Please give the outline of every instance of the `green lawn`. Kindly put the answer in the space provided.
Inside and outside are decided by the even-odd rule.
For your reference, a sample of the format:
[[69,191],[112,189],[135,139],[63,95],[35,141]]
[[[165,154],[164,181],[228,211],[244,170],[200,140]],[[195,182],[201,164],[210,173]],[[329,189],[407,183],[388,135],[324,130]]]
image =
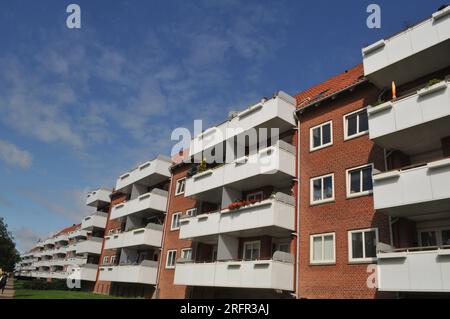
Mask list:
[[15,294],[15,299],[120,299],[122,298],[110,296],[97,294],[88,292],[67,290],[40,290],[24,289],[23,286],[24,281],[19,280],[15,280],[14,284]]

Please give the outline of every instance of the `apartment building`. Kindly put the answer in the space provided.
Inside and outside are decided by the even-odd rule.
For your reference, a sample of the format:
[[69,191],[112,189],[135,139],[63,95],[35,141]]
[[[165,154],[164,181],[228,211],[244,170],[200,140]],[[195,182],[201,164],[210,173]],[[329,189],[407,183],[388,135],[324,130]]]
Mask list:
[[153,298],[156,285],[162,238],[163,227],[167,205],[170,176],[169,168],[171,164],[171,159],[160,155],[154,159],[141,164],[134,169],[121,175],[117,179],[115,188],[111,196],[112,200],[104,243],[101,264],[99,268],[98,282],[95,288],[95,292],[124,296]]

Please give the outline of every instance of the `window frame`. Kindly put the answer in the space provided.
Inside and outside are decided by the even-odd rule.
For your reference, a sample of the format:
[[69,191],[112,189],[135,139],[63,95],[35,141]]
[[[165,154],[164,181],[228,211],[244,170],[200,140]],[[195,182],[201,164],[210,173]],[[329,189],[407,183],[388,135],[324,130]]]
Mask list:
[[[181,195],[185,193],[186,179],[186,177],[182,177],[184,178],[180,178],[176,180],[175,185],[175,196],[177,196]],[[180,183],[183,182],[184,184],[183,190],[182,191],[178,191],[178,187],[179,183]]]
[[[261,260],[261,240],[250,240],[252,241],[247,241],[243,242],[242,249],[242,259],[244,260],[253,261],[257,260]],[[259,255],[258,259],[245,259],[246,245],[252,244],[251,245],[255,244],[257,243],[259,247]]]
[[[316,151],[333,145],[333,121],[329,120],[313,127],[311,127],[309,132],[310,134],[310,152]],[[323,139],[323,131],[322,127],[330,123],[330,142],[329,142],[325,144],[321,144],[320,146],[314,147],[314,145],[313,130],[319,128],[321,129],[321,143]]]
[[[344,132],[344,141],[346,141],[365,135],[369,134],[369,128],[365,131],[359,132],[349,136],[348,133],[348,125],[347,118],[355,114],[363,112],[365,110],[367,114],[367,107],[364,107],[346,114],[343,116]],[[359,128],[359,121],[357,121],[357,132]]]
[[116,256],[114,255],[112,256],[110,256],[110,262],[109,263],[113,265],[115,264]]
[[[350,172],[353,171],[360,170],[361,173],[362,169],[370,166],[372,170],[372,175],[373,177],[374,169],[374,165],[373,163],[369,163],[363,165],[347,169],[346,172],[346,195],[347,199],[364,196],[367,196],[373,194],[373,179],[371,176],[372,180],[372,189],[367,191],[359,191],[361,192],[351,194],[351,183]],[[362,185],[363,181],[361,178],[360,183],[361,190],[362,190]]]
[[[188,209],[185,211],[185,215],[191,217],[192,217],[196,216],[197,210],[197,208],[190,208],[192,209]],[[195,212],[192,214],[190,214],[190,212]]]
[[193,251],[193,249],[191,248],[184,248],[182,249],[181,250],[181,258],[185,259],[183,258],[186,258],[182,255],[187,251],[191,251],[191,258],[188,260],[192,260],[190,261],[194,260]]
[[[365,233],[373,231],[375,231],[375,236],[377,245],[379,242],[379,232],[378,227],[374,227],[372,228],[361,229],[349,230],[348,233],[348,259],[349,263],[355,264],[360,263],[370,263],[375,262],[377,261],[377,257],[366,257],[365,248]],[[363,235],[362,239],[363,241],[363,256],[365,257],[359,258],[353,258],[352,253],[353,253],[353,249],[352,234],[354,234],[355,233],[362,233]]]
[[258,192],[254,192],[247,194],[246,199],[247,201],[251,200],[249,198],[250,196],[254,196],[255,197],[260,195],[261,199],[261,201],[263,200],[264,196],[264,195],[263,191],[256,191]]
[[[171,219],[170,229],[171,231],[175,231],[180,229],[180,218],[182,214],[182,212],[176,212],[172,214]],[[178,216],[178,226],[175,226],[174,228],[174,224],[175,216]]]
[[[336,263],[336,233],[334,232],[330,232],[326,233],[314,234],[310,235],[310,265],[335,265]],[[330,236],[330,234],[333,238],[333,259],[328,260],[324,260],[323,258],[324,254],[324,239],[326,236]],[[322,238],[322,260],[318,261],[314,260],[314,238],[318,238],[318,237]]]
[[[331,202],[335,201],[334,177],[334,173],[330,173],[328,174],[327,174],[310,178],[310,205],[317,205]],[[322,199],[323,197],[323,179],[331,176],[332,178],[332,197],[325,199],[318,200],[314,200],[314,191],[313,182],[318,179],[322,179]]]
[[102,265],[107,265],[109,261],[109,256],[103,256]]
[[[165,268],[168,269],[175,269],[176,261],[177,250],[175,249],[170,249],[172,250],[167,250],[166,257]],[[173,265],[169,265],[169,257],[171,253],[175,254],[173,256]]]

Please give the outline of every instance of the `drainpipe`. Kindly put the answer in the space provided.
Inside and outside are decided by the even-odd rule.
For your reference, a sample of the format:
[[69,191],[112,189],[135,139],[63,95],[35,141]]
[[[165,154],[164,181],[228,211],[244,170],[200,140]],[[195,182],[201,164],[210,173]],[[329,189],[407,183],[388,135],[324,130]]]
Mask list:
[[299,279],[300,245],[300,121],[296,111],[296,109],[293,114],[297,124],[295,128],[297,132],[297,146],[296,151],[297,173],[296,179],[297,183],[296,206],[297,206],[296,219],[296,252],[295,275],[296,280],[295,287],[295,296],[298,300],[300,298],[299,287]]
[[156,295],[156,299],[159,299],[159,280],[161,271],[163,266],[162,262],[163,258],[163,250],[164,246],[166,229],[166,225],[168,218],[169,204],[171,203],[172,191],[173,175],[171,171],[172,176],[169,185],[169,192],[166,206],[165,219],[164,217],[163,227],[162,238],[160,254],[159,258],[159,262],[156,281],[155,291]]
[[[397,219],[393,219],[392,216],[388,216],[389,228],[390,243],[391,247],[394,247],[393,233],[393,229],[392,225],[396,222],[397,222],[398,218]],[[392,154],[392,151],[386,152],[388,151],[384,148],[383,147],[384,157],[384,166],[385,171],[389,171],[388,170],[387,158]]]

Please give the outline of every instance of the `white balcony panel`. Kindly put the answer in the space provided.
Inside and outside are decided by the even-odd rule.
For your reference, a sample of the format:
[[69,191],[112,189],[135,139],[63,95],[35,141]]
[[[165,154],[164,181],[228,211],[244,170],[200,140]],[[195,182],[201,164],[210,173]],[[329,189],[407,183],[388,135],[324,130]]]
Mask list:
[[84,217],[82,221],[81,228],[83,230],[91,230],[94,228],[99,228],[104,229],[106,226],[107,218],[108,214],[107,213],[99,212],[94,213],[94,214]]
[[209,263],[179,263],[176,265],[174,281],[175,285],[199,286],[218,287],[250,288],[273,289],[292,291],[294,282],[293,278],[294,274],[294,268],[293,264],[269,260],[267,261],[233,261]]
[[440,249],[440,250],[408,252],[388,253],[378,253],[378,286],[380,291],[417,292],[450,292],[450,249]]
[[287,94],[280,91],[277,96],[264,102],[252,106],[238,113],[237,116],[215,127],[211,127],[191,140],[190,151],[191,156],[199,153],[221,143],[230,138],[236,136],[253,128],[278,128],[281,133],[296,125],[293,115],[295,109],[296,103],[295,99]]
[[127,216],[132,214],[141,213],[148,211],[165,212],[167,205],[167,192],[163,190],[158,189],[154,189],[150,192],[142,195],[135,199],[119,204],[113,206],[111,212],[111,219],[115,219]]
[[[295,229],[295,210],[294,206],[273,198],[235,210],[225,210],[214,213],[201,215],[182,220],[180,228],[180,239],[188,239],[225,233],[241,232],[246,231],[253,233],[259,229],[266,228],[268,235],[275,235],[279,232],[287,232],[288,234]],[[257,234],[262,235],[261,230]]]
[[362,49],[363,57],[364,71],[365,75],[379,87],[388,87],[392,81],[401,84],[405,83],[448,66],[449,64],[450,40],[450,6],[445,9],[436,13],[430,18],[411,27],[387,39],[379,41],[367,47]]
[[373,191],[374,195],[374,203],[375,209],[380,210],[390,215],[408,217],[437,213],[447,210],[450,206],[450,159],[444,159],[426,165],[402,171],[393,171],[380,174],[374,175]]
[[[185,197],[196,196],[201,194],[214,200],[208,193],[222,186],[230,186],[241,190],[254,189],[262,185],[269,184],[278,187],[284,186],[290,182],[290,177],[295,177],[295,154],[280,147],[276,146],[271,146],[248,156],[248,158],[243,159],[239,159],[234,162],[203,172],[197,174],[187,179],[185,190]],[[214,196],[220,196],[219,193]]]
[[99,280],[105,281],[118,282],[137,283],[154,285],[156,284],[157,268],[157,262],[144,261],[142,265],[131,265],[109,266],[101,266],[99,274]]
[[135,183],[151,186],[170,178],[170,170],[171,162],[170,158],[163,156],[159,155],[158,157],[151,161],[146,162],[140,165],[135,169],[131,171],[121,175],[117,180],[115,189],[119,191],[129,187]]
[[86,201],[86,205],[93,207],[97,207],[101,204],[106,204],[110,203],[110,198],[111,190],[107,189],[100,188],[100,189],[88,193]]
[[68,234],[69,239],[79,237],[87,237],[88,233],[87,231],[82,229],[78,229],[78,230],[72,232]]
[[450,90],[448,81],[443,81],[428,88],[420,90],[415,94],[395,101],[389,102],[373,107],[368,107],[369,128],[370,138],[384,148],[399,150],[407,154],[416,154],[440,148],[442,138],[450,135]]
[[146,228],[142,228],[122,233],[110,235],[105,237],[105,249],[114,249],[126,247],[139,246],[146,246],[161,247],[162,233],[162,225],[150,224]]
[[79,254],[87,253],[96,254],[101,254],[102,244],[103,239],[101,238],[93,238],[83,241],[77,243],[76,249],[76,253]]
[[68,274],[69,272],[68,278],[75,280],[90,281],[96,281],[97,273],[98,269],[98,265],[92,264],[86,264],[81,266],[72,266],[68,267]]

